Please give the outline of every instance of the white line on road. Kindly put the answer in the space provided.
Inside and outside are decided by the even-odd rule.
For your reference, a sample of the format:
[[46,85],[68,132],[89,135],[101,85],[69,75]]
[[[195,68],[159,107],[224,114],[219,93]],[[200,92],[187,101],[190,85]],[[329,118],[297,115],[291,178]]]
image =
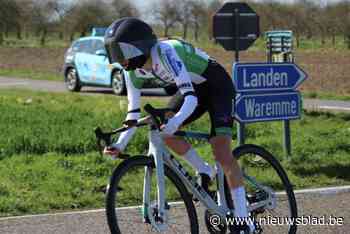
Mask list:
[[[83,214],[96,213],[105,212],[105,209],[93,209],[95,210],[76,211],[69,212],[65,212],[46,214],[30,215],[18,216],[14,216],[10,217],[0,218],[0,222],[3,221],[14,219],[34,218],[46,217],[51,216],[66,215]],[[127,210],[141,208],[141,205],[137,206],[133,206],[117,208],[117,210]],[[173,206],[178,206],[183,204],[183,202],[170,202],[169,205],[175,207]]]
[[320,109],[324,109],[337,110],[343,110],[350,111],[350,107],[346,107],[332,106],[319,106]]
[[[350,192],[350,186],[336,186],[338,187],[333,187],[319,188],[311,189],[295,190],[294,192],[296,196],[299,195],[306,195],[304,194],[311,195],[319,194],[322,195],[332,195],[342,193],[346,193]],[[85,214],[94,213],[105,212],[105,209],[96,209],[94,210],[79,211],[67,212],[56,213],[46,214],[31,215],[19,216],[14,216],[10,217],[0,218],[0,222],[3,221],[18,219],[35,218],[42,218],[52,216],[64,215]],[[141,208],[141,206],[131,206],[127,207],[117,208],[117,210],[126,210],[130,209]],[[175,206],[183,204],[183,202],[172,202],[168,205]],[[280,196],[285,194],[285,192],[279,192],[275,195]]]

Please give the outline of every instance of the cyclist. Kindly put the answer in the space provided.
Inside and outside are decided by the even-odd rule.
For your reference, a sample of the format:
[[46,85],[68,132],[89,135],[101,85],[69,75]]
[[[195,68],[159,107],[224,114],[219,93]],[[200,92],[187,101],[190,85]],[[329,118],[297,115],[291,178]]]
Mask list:
[[[169,105],[175,112],[174,116],[170,118],[166,124],[161,127],[165,142],[173,151],[182,156],[195,168],[202,178],[202,185],[207,187],[208,182],[216,175],[214,169],[199,157],[195,150],[183,138],[178,138],[173,135],[181,126],[194,121],[208,111],[211,123],[211,143],[215,160],[219,162],[223,169],[231,191],[236,217],[248,217],[246,194],[243,184],[242,174],[237,162],[231,155],[231,146],[233,121],[232,114],[232,107],[235,95],[235,91],[232,80],[224,68],[204,52],[181,40],[172,39],[166,40],[158,40],[151,27],[146,23],[136,18],[123,18],[111,24],[105,33],[105,45],[108,56],[111,63],[119,62],[126,71],[126,82],[128,97],[128,112],[126,120],[137,120],[140,116],[140,104],[141,88],[144,81],[142,77],[148,69],[156,78],[168,83],[175,83],[179,91],[172,98]],[[117,142],[105,149],[105,154],[116,156],[124,149],[136,130],[132,128],[121,134]],[[254,225],[242,225],[236,233],[249,233],[254,231]]]

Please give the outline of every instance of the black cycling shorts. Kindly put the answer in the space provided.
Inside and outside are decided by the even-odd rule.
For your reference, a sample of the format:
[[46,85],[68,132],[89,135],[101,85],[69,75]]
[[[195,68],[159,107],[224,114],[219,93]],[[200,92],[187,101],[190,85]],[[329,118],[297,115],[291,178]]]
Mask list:
[[[235,94],[235,89],[231,77],[222,66],[213,60],[209,60],[208,67],[202,75],[207,81],[197,85],[193,84],[195,92],[198,99],[198,105],[192,114],[184,121],[183,126],[190,123],[200,118],[207,110],[209,114],[211,125],[210,135],[212,136],[225,135],[232,136],[233,118],[234,113],[232,108],[234,104]],[[168,106],[176,112],[180,109],[183,103],[184,98],[179,91],[170,100]]]

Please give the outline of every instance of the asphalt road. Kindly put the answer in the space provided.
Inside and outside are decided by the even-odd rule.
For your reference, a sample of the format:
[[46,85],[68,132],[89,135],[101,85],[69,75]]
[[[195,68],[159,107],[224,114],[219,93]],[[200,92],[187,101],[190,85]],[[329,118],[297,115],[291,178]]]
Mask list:
[[[0,90],[3,89],[27,89],[39,91],[60,92],[68,92],[63,82],[55,81],[35,80],[29,79],[17,78],[1,77],[0,75]],[[107,94],[114,95],[114,94],[111,88],[91,87],[83,87],[80,93],[83,94]],[[166,96],[166,95],[163,89],[145,89],[141,94],[148,96]]]
[[[56,234],[101,234],[109,232],[106,222],[106,218],[103,210],[89,211],[57,214],[21,217],[4,218],[0,219],[0,233],[5,234],[45,234],[49,233]],[[349,210],[350,198],[349,193],[339,193],[331,195],[319,195],[311,194],[297,195],[299,218],[304,217],[304,221],[298,226],[298,233],[303,234],[316,234],[320,233],[325,234],[335,234],[350,233],[350,208]],[[132,221],[135,217],[141,215],[134,210],[124,211],[126,220],[131,220],[128,223],[127,233],[152,233],[143,231],[143,224]],[[187,223],[184,214],[184,210],[182,206],[178,206],[174,212],[174,216],[181,217],[177,221],[178,226],[167,233],[180,233],[182,234],[189,233],[188,228],[182,223]],[[200,233],[207,233],[203,219],[203,207],[197,206],[197,213],[200,220]],[[277,226],[265,226],[265,233],[278,234],[284,234]],[[281,226],[281,230],[285,230],[285,226]],[[308,224],[308,219],[314,221]]]
[[[68,92],[65,87],[63,82],[54,81],[50,81],[36,80],[16,78],[0,77],[0,90],[3,89],[15,88],[37,90],[41,91],[58,92]],[[304,99],[303,102],[304,108],[308,109],[317,110],[322,110],[339,111],[350,112],[350,102],[342,101],[321,100],[313,99]],[[84,87],[81,92],[83,94],[108,94],[113,95],[113,92],[108,88]],[[144,96],[166,96],[166,95],[163,89],[147,89],[142,92]]]

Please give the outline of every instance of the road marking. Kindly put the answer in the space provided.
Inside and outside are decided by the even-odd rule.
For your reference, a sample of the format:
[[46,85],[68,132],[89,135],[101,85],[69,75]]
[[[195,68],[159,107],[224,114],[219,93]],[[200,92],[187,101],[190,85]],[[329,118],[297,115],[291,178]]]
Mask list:
[[1,83],[0,86],[9,86],[22,85],[26,85],[29,83],[27,82],[12,82],[8,83]]
[[350,107],[346,107],[332,106],[319,106],[320,109],[324,109],[337,110],[343,110],[350,111]]
[[[16,219],[35,218],[40,218],[52,216],[69,215],[79,214],[83,214],[96,213],[105,212],[105,209],[96,209],[92,210],[78,211],[66,212],[43,214],[32,215],[16,216],[0,218],[0,222],[3,221]],[[116,210],[127,210],[141,208],[142,206],[140,205],[138,206],[133,206],[117,208]],[[183,202],[170,202],[169,205],[172,206],[178,206],[183,204]]]
[[350,186],[335,186],[335,187],[317,188],[313,189],[309,189],[297,190],[294,192],[296,195],[303,194],[307,194],[311,195],[313,194],[328,195],[332,195],[341,193],[345,193],[350,192]]
[[[295,190],[294,193],[296,196],[301,195],[306,195],[310,196],[319,195],[333,195],[342,193],[346,193],[350,192],[350,186],[337,186],[335,187],[316,188],[310,189]],[[284,192],[276,192],[276,195],[279,196],[286,195],[286,193]]]
[[[295,190],[294,192],[296,196],[301,195],[309,195],[313,196],[317,194],[320,195],[333,195],[343,193],[349,193],[350,191],[350,186],[337,186],[335,187],[331,187],[319,188],[309,189]],[[16,216],[0,218],[0,222],[3,221],[19,219],[34,218],[46,217],[55,216],[65,215],[84,214],[94,213],[105,212],[105,209],[97,209],[93,210],[77,211],[45,214],[31,215],[20,216]],[[117,208],[117,210],[126,210],[130,209],[141,208],[141,206],[131,206],[127,207]],[[168,203],[173,206],[177,206],[183,204],[183,202],[170,202],[172,203]],[[276,193],[277,197],[287,194],[284,192],[278,192]]]

